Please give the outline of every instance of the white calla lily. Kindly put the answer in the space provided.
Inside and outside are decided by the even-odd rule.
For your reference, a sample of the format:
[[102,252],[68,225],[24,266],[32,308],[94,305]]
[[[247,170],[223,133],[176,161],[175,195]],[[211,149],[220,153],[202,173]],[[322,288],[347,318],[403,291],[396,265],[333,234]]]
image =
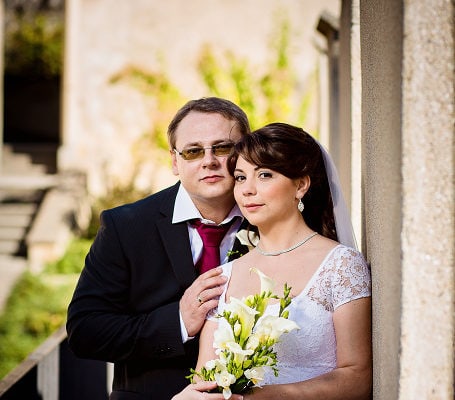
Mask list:
[[234,334],[232,328],[228,322],[223,318],[218,321],[218,326],[214,333],[214,340],[213,347],[219,349],[224,349],[228,347],[228,343],[235,343],[235,339]]
[[241,326],[241,331],[239,335],[236,336],[239,338],[239,343],[242,345],[251,333],[255,322],[255,317],[258,312],[254,309],[248,306],[242,301],[234,297],[230,297],[230,303],[226,305],[225,312],[229,312],[237,317],[239,322]]
[[275,282],[269,277],[256,268],[250,268],[250,271],[255,273],[259,276],[261,284],[261,293],[273,293],[275,285]]
[[260,319],[257,324],[255,332],[258,336],[263,338],[266,337],[276,342],[283,333],[287,333],[295,329],[300,329],[298,325],[293,321],[285,318],[269,315]]

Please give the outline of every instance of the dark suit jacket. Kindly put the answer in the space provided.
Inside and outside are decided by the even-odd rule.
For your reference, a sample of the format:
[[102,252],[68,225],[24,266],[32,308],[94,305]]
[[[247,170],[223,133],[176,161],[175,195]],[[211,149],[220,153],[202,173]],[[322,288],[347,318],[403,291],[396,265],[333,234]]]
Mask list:
[[[144,199],[102,212],[99,231],[87,256],[85,264],[68,310],[67,330],[69,346],[78,357],[102,360],[115,363],[112,399],[169,399],[187,385],[188,381],[185,377],[196,363],[198,351],[198,338],[182,343],[179,316],[179,301],[185,290],[197,277],[192,258],[186,223],[172,224],[172,215],[179,183]],[[245,249],[241,249],[240,253],[245,253]]]

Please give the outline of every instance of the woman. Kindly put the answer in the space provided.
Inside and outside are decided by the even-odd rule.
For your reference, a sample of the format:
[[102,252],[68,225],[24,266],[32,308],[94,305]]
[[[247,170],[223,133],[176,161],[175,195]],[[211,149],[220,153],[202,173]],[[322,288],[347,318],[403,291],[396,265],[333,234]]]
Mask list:
[[[299,128],[281,123],[275,123],[266,126],[241,139],[229,161],[230,171],[235,178],[234,196],[245,218],[258,229],[260,239],[255,249],[233,262],[222,266],[229,280],[220,299],[218,312],[222,311],[230,296],[241,298],[260,291],[260,283],[256,275],[250,273],[250,268],[255,267],[273,279],[280,288],[286,283],[292,287],[292,301],[289,307],[289,319],[294,320],[301,328],[282,336],[276,347],[279,373],[276,378],[271,370],[265,377],[261,388],[255,388],[243,396],[244,400],[263,399],[369,399],[372,385],[371,316],[371,284],[369,270],[361,254],[353,248],[343,245],[339,241],[355,247],[354,240],[350,236],[352,230],[344,212],[344,222],[340,224],[340,193],[331,189],[330,184],[334,179],[331,163],[326,159],[327,169],[324,163],[325,152],[311,136]],[[208,319],[201,333],[197,371],[209,360],[216,358],[212,344],[217,321]],[[208,398],[219,394],[200,393],[214,383],[201,382],[185,389],[174,400]],[[266,311],[271,312],[275,306],[271,304]]]

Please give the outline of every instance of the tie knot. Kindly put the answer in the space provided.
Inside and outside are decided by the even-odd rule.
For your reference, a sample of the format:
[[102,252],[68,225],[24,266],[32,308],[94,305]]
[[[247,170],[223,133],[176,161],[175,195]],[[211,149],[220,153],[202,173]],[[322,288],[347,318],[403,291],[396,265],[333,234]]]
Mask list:
[[222,240],[229,228],[231,223],[220,225],[203,224],[200,220],[196,220],[192,222],[199,234],[205,246],[215,247],[219,247]]

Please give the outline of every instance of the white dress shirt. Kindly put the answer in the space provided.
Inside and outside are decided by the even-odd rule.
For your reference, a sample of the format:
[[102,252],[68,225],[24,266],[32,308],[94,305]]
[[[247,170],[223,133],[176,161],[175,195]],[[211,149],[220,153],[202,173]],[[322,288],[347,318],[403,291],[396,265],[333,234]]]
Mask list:
[[[180,185],[176,198],[173,215],[172,224],[187,221],[188,230],[193,261],[195,266],[201,255],[203,248],[203,243],[201,238],[195,227],[189,223],[190,220],[199,219],[204,223],[209,224],[215,224],[215,222],[203,218],[191,199],[188,193],[184,187]],[[236,234],[242,222],[243,217],[236,203],[221,224],[229,223],[233,218],[238,217],[231,226],[220,244],[220,256],[221,264],[225,264],[228,260],[228,252],[231,250],[235,240]],[[180,319],[181,331],[183,343],[192,338],[188,336],[187,331],[180,312]]]

